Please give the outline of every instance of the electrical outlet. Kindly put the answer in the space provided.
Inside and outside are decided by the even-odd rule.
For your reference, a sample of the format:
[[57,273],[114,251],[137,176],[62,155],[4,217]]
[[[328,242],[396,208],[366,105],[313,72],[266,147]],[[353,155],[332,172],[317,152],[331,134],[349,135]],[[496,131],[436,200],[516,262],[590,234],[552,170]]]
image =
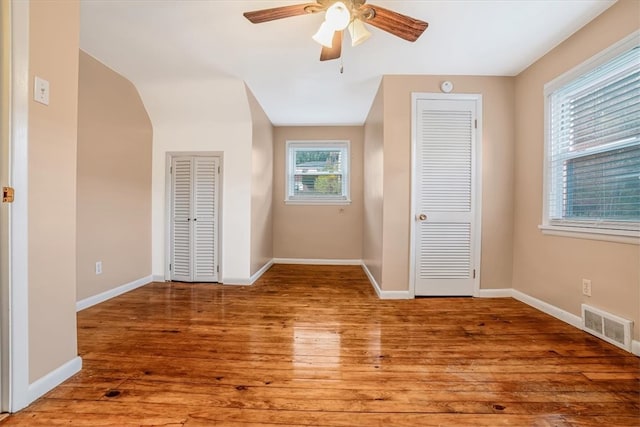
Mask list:
[[95,274],[98,275],[102,274],[102,263],[101,261],[97,261],[95,264]]
[[591,284],[591,280],[586,279],[582,279],[582,291],[583,295],[588,296],[590,297],[592,294],[591,289],[592,291]]

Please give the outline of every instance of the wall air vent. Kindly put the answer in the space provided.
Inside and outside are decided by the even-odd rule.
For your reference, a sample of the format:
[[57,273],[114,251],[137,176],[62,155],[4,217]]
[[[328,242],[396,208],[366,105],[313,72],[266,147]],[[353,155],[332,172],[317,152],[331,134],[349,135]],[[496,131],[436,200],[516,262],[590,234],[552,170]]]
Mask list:
[[632,336],[633,322],[629,320],[621,318],[605,311],[583,304],[582,307],[582,329],[606,341],[630,352],[632,351]]

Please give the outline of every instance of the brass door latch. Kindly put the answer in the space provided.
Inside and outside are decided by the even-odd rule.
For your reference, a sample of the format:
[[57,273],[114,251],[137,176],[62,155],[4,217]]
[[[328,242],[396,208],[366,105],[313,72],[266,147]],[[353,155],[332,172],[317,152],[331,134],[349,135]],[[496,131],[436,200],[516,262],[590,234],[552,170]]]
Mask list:
[[2,190],[2,202],[5,203],[12,203],[14,200],[14,189],[11,187],[3,187]]

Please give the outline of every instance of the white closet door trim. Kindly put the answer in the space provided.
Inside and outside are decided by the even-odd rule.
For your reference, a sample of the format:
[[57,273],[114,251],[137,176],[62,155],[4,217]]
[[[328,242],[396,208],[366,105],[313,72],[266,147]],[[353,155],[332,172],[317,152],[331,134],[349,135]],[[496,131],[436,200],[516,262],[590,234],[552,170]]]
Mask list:
[[476,165],[474,179],[475,185],[474,216],[473,220],[476,225],[476,236],[473,249],[474,254],[473,267],[476,271],[473,295],[478,297],[480,288],[481,240],[482,172],[482,94],[453,94],[431,93],[412,93],[411,134],[411,199],[410,238],[409,293],[410,297],[415,297],[415,284],[416,227],[415,217],[416,212],[417,188],[416,178],[417,122],[416,117],[418,100],[471,100],[476,102],[476,117],[477,121],[475,161]]

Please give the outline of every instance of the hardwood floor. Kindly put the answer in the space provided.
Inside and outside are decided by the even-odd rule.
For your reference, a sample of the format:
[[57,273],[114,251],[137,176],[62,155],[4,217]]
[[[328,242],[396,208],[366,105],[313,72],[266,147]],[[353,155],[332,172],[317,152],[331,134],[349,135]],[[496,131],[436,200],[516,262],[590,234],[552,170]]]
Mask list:
[[154,283],[78,313],[79,352],[85,365],[81,372],[22,411],[6,419],[1,426],[92,426],[115,425],[210,426],[215,425],[376,426],[640,426],[640,359],[512,299],[437,298],[395,301],[379,300],[359,267],[276,265],[251,288],[203,284]]

